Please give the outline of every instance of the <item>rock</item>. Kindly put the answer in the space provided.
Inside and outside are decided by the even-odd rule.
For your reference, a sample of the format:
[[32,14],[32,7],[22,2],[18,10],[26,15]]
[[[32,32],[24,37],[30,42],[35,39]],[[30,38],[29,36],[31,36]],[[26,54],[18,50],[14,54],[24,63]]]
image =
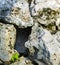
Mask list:
[[16,36],[16,30],[14,26],[13,25],[0,23],[0,58],[3,62],[11,60],[12,55],[14,52],[14,48]]
[[[42,36],[45,35],[45,31],[44,32],[42,28],[38,27],[38,24],[36,22],[35,25],[32,27],[32,32],[31,32],[31,35],[29,36],[29,40],[25,43],[25,47],[28,48],[29,51],[28,53],[30,58],[32,58],[33,61],[37,62],[38,64],[41,64],[41,61],[40,60],[42,60],[42,63],[44,63],[44,65],[46,64],[46,65],[50,65],[51,62],[50,62],[50,54],[49,51],[45,45],[45,44],[41,38]],[[46,39],[47,42],[49,41],[53,38],[51,36],[49,32],[47,32],[47,37],[49,35],[49,38]],[[50,37],[52,38],[50,39]],[[47,40],[47,39],[49,39]],[[42,64],[43,65],[43,64]]]
[[[41,24],[47,25],[51,23],[51,22],[55,22],[55,23],[57,27],[60,23],[60,1],[58,0],[32,0],[30,8],[31,14],[35,20],[36,20]],[[46,7],[46,5],[47,5],[47,6]]]
[[46,26],[40,25],[45,29],[46,29],[52,33],[52,34],[57,32],[59,30],[59,26],[56,26],[55,23],[52,23]]
[[4,1],[0,0],[0,19],[3,19],[9,23],[15,24],[20,28],[25,28],[33,25],[33,20],[31,16],[30,17],[29,6],[27,2],[28,1],[22,0],[2,0]]
[[39,64],[41,63],[41,61],[42,59],[42,63],[43,63],[47,65],[59,65],[60,63],[60,36],[59,38],[60,34],[60,31],[55,34],[51,34],[47,29],[43,29],[43,28],[37,26],[39,25],[35,24],[35,26],[33,26],[31,34],[29,37],[29,40],[25,43],[25,47],[28,48],[29,52],[28,53],[30,58],[32,58],[32,60],[33,60]]
[[19,60],[14,63],[10,64],[11,65],[33,65],[31,61],[29,59],[22,56],[23,57],[19,58]]

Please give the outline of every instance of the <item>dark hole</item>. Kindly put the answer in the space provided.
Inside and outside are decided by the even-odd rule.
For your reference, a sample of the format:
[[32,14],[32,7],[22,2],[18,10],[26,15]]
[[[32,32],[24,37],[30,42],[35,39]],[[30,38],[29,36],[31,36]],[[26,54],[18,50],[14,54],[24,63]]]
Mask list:
[[58,27],[56,25],[56,30],[58,30]]
[[25,43],[28,39],[28,38],[31,33],[31,27],[26,28],[24,29],[16,27],[17,32],[16,41],[15,48],[20,54],[21,55],[27,55],[27,52],[25,47]]

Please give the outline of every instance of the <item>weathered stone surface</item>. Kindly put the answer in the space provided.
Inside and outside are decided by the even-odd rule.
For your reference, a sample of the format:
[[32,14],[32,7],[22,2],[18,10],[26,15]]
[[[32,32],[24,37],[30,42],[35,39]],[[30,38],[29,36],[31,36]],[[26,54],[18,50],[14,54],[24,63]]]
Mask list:
[[22,0],[2,0],[4,1],[0,0],[0,19],[4,19],[9,23],[11,23],[15,24],[21,28],[31,26],[33,25],[33,20],[31,16],[30,17],[29,6],[27,2],[28,1]]
[[46,25],[50,24],[52,22],[56,22],[54,23],[58,26],[60,23],[60,1],[58,0],[32,0],[30,8],[31,12],[31,14],[35,19],[36,20],[40,23]]
[[18,59],[15,63],[9,64],[12,65],[33,65],[31,61],[27,58],[24,58],[23,55],[20,59],[19,57],[19,61]]
[[29,50],[29,56],[35,61],[39,64],[39,62],[42,62],[39,60],[43,60],[41,61],[47,64],[45,65],[59,65],[60,63],[60,31],[53,35],[47,30],[37,26],[37,24],[34,25],[36,26],[33,26],[31,34],[29,37],[29,39],[25,44],[25,48],[26,46]]
[[[4,20],[6,22],[14,24],[18,26],[20,28],[18,29],[16,27],[16,29],[15,29],[13,25],[9,24],[6,24],[0,23],[0,60],[5,62],[6,65],[8,65],[9,62],[7,61],[11,60],[12,56],[12,54],[13,56],[15,52],[14,48],[20,53],[24,55],[28,53],[28,55],[29,59],[22,57],[18,60],[16,60],[16,62],[9,65],[33,65],[31,61],[35,61],[35,62],[39,64],[37,65],[60,65],[60,30],[59,32],[60,28],[60,1],[58,0],[0,0],[0,20]],[[34,24],[34,26],[32,27],[32,32],[31,29],[31,28],[28,28],[28,30],[22,29],[28,27],[30,27]],[[16,30],[17,29],[17,34],[16,36]],[[4,63],[3,62],[1,63],[0,61],[0,64]],[[33,20],[34,20],[34,22],[33,24]],[[15,42],[15,40],[16,41],[16,45]],[[31,34],[29,33],[31,32]],[[28,37],[29,35],[29,39]],[[14,46],[15,43],[15,47]],[[32,14],[32,17],[31,16]],[[33,19],[32,18],[33,17]]]
[[0,59],[5,62],[6,61],[12,60],[11,59],[12,55],[14,52],[14,47],[16,36],[16,30],[13,25],[8,24],[4,24],[0,23]]

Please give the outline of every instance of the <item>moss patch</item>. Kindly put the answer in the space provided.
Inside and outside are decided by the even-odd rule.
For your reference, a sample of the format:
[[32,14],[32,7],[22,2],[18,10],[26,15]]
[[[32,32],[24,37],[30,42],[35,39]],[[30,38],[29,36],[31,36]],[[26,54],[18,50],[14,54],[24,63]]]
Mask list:
[[13,61],[18,60],[19,56],[19,54],[17,52],[13,54],[11,60],[11,62],[15,62]]

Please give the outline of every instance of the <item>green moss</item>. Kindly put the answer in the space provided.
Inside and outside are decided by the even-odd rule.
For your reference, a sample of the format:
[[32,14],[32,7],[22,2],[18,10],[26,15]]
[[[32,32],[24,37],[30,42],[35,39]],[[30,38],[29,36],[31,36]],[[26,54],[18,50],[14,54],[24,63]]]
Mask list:
[[18,60],[19,56],[19,55],[16,51],[16,53],[12,55],[11,62],[15,62],[13,61]]

